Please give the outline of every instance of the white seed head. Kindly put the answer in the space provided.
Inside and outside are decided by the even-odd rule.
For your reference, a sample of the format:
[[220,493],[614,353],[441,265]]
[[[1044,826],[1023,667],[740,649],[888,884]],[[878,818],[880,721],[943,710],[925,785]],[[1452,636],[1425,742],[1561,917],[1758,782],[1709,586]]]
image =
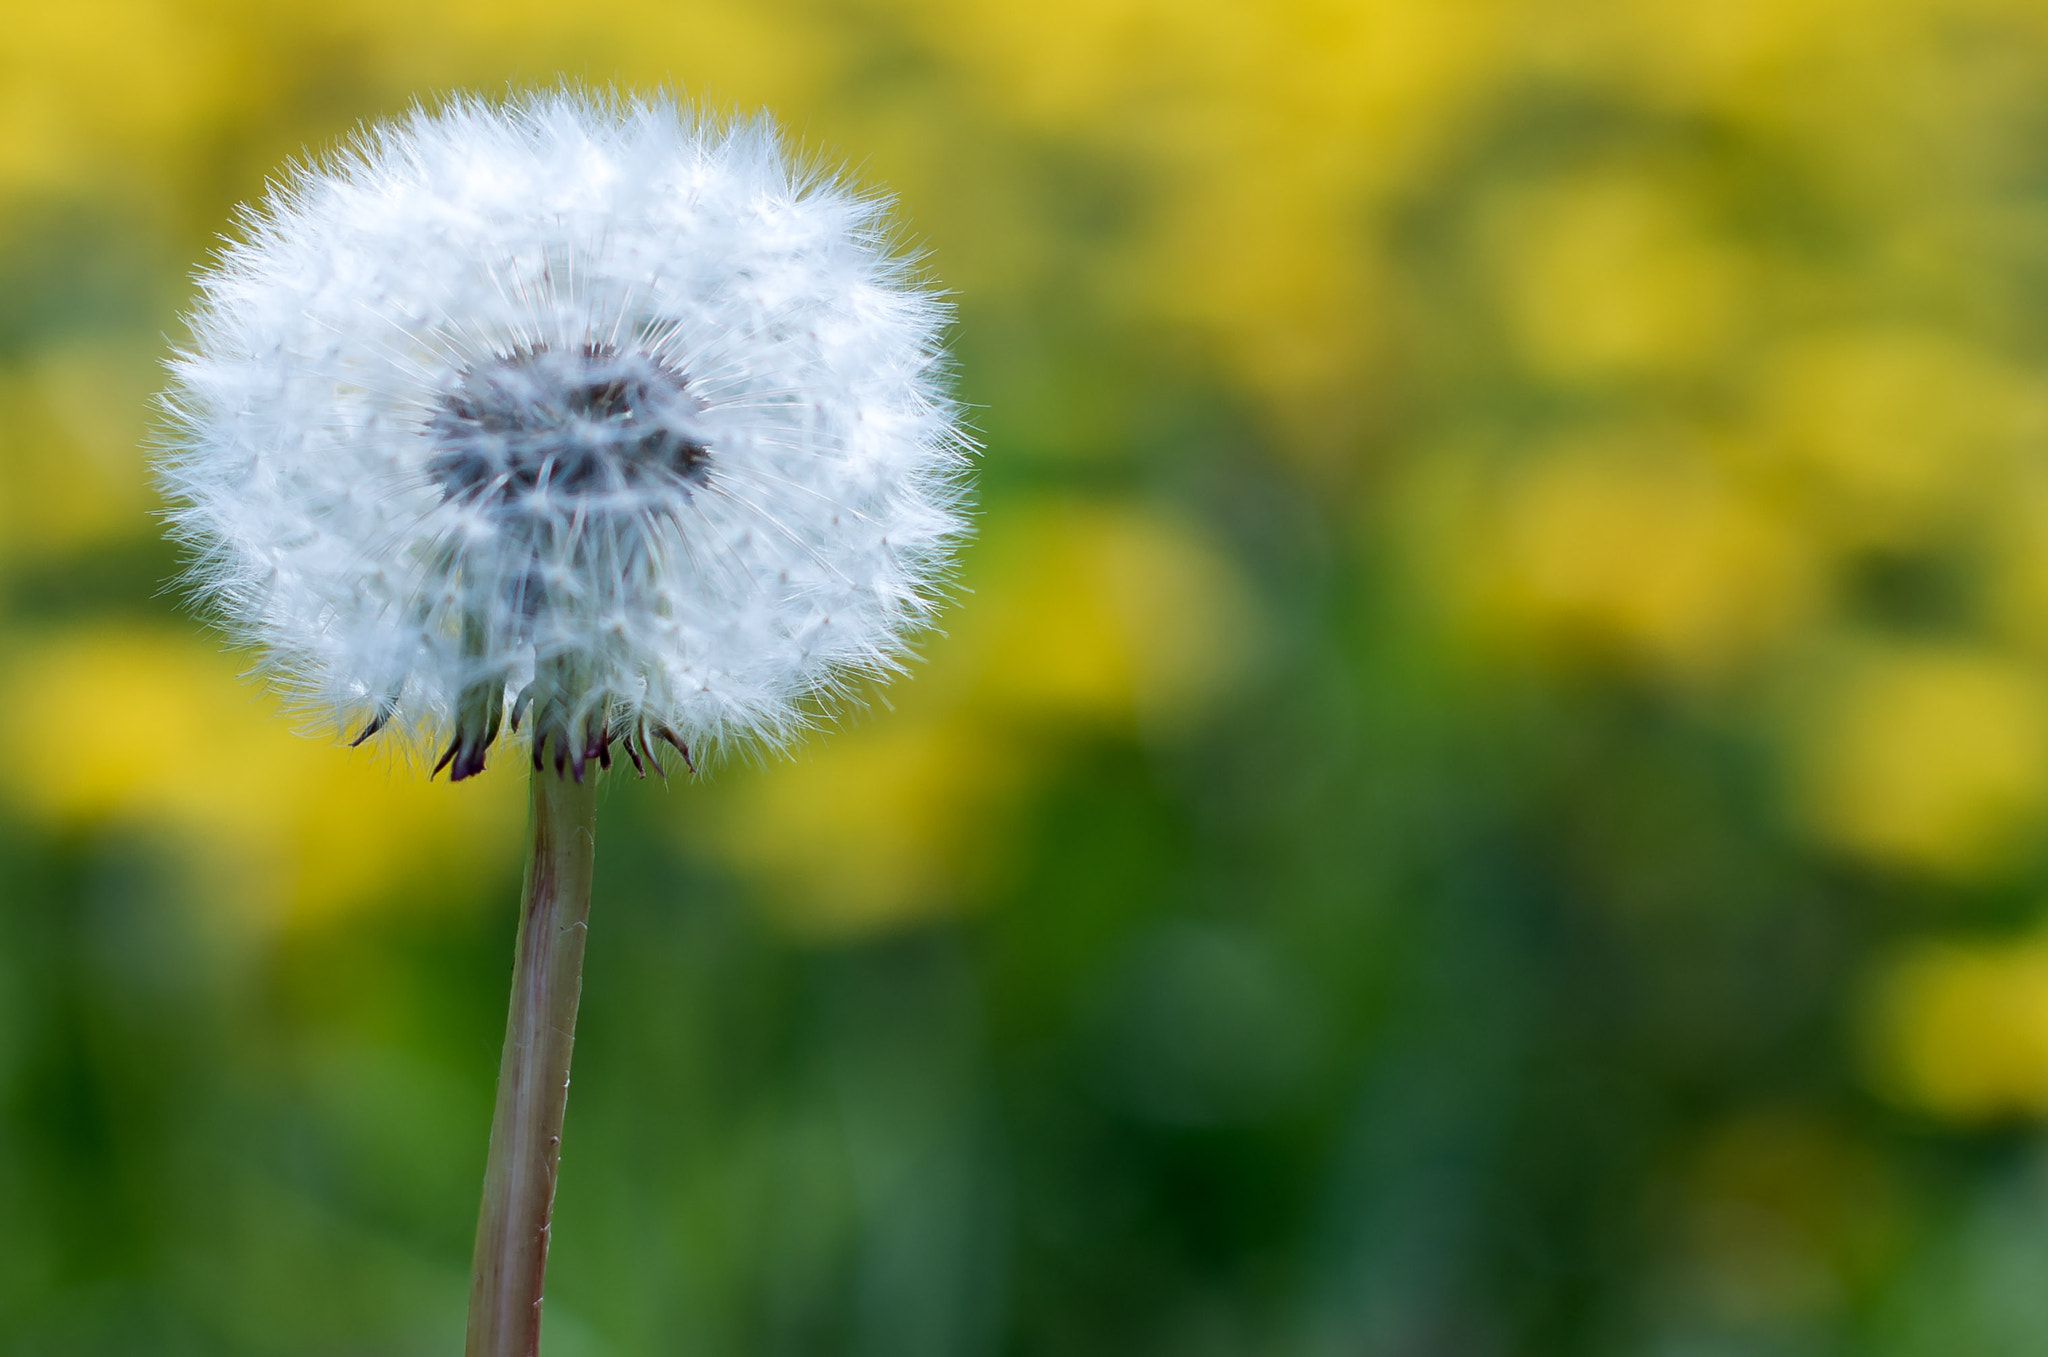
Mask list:
[[885,203],[791,161],[769,121],[711,122],[664,98],[628,102],[558,91],[498,105],[466,98],[369,131],[340,156],[290,173],[201,277],[190,348],[176,355],[161,473],[175,534],[195,550],[194,584],[235,634],[262,647],[272,673],[326,723],[443,742],[456,777],[478,772],[510,702],[514,729],[530,706],[535,764],[552,737],[557,765],[607,760],[615,739],[639,762],[653,737],[698,751],[753,737],[780,744],[853,680],[895,668],[910,634],[927,621],[959,536],[968,446],[943,387],[945,309],[890,241]]

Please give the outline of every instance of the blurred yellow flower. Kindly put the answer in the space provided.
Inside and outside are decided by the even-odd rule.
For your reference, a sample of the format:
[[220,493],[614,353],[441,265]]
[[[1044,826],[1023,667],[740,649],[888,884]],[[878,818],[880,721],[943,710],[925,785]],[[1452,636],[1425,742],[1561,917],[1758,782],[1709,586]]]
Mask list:
[[1938,1117],[1968,1123],[2015,1117],[2048,1118],[2048,942],[2028,939],[2001,943],[1920,942],[1903,950],[1879,969],[1871,986],[1863,1033],[1874,1078],[1894,1101]]
[[263,87],[264,66],[245,39],[248,28],[230,8],[165,0],[69,0],[64,4],[11,4],[0,15],[7,39],[0,46],[0,192],[95,184],[151,161],[150,151],[200,137],[230,109],[246,110]]
[[706,847],[769,888],[763,897],[775,918],[797,936],[824,940],[894,927],[961,906],[969,892],[985,884],[1003,815],[1027,770],[1028,754],[982,723],[959,716],[893,713],[809,746],[795,762],[756,773],[714,805]]
[[1484,228],[1492,269],[1499,281],[1510,333],[1533,370],[1556,379],[1579,381],[1686,373],[1715,362],[1737,335],[1754,287],[1749,267],[1739,252],[1721,241],[1682,181],[1610,166],[1592,174],[1507,194],[1494,205]]
[[1806,817],[1825,840],[1876,863],[1962,876],[1997,866],[2025,831],[2037,826],[2048,807],[2048,699],[2039,676],[1995,653],[1958,647],[1896,646],[1869,649],[1847,662],[1831,682],[1817,684],[1794,718],[1790,737],[1795,778]]
[[1435,549],[1448,576],[1460,577],[1476,619],[1487,631],[1554,653],[1613,657],[1688,681],[1721,675],[1808,615],[1814,601],[1812,566],[1793,524],[1724,475],[1683,430],[1647,429],[1574,440],[1544,451],[1484,484]]
[[1068,501],[1011,507],[999,523],[990,523],[970,568],[975,607],[963,609],[953,638],[933,654],[937,681],[947,683],[946,671],[958,672],[973,685],[973,702],[1003,715],[1103,723],[1175,724],[1198,711],[1256,664],[1263,641],[1257,613],[1234,566],[1192,526],[1156,512],[1102,503]]
[[1871,330],[1808,338],[1771,357],[1763,424],[1791,472],[1806,479],[1815,528],[1852,541],[1903,542],[1922,537],[1931,529],[1980,521],[2005,499],[2019,471],[2048,439],[2048,381],[2016,370],[1999,356],[1938,333]]
[[34,817],[69,826],[117,823],[167,836],[194,855],[205,885],[247,921],[260,925],[297,924],[376,902],[399,886],[409,901],[425,883],[451,884],[471,868],[506,862],[516,846],[523,797],[517,771],[458,787],[426,781],[423,770],[396,769],[367,755],[303,739],[277,718],[273,704],[236,679],[234,662],[203,643],[170,635],[110,627],[41,638],[13,638],[13,657],[0,678],[8,746],[16,751],[0,793]]
[[1224,556],[1187,526],[1163,517],[1100,504],[1054,503],[1007,514],[970,556],[971,605],[947,616],[954,633],[935,640],[913,683],[892,692],[889,713],[810,743],[796,761],[741,775],[706,800],[714,831],[701,839],[707,849],[765,884],[776,916],[799,935],[831,937],[894,926],[968,903],[997,870],[1015,801],[1063,738],[1103,729],[1165,730],[1195,718],[1256,662],[1260,637],[1246,588]]
[[5,456],[0,458],[0,559],[74,548],[86,543],[153,530],[147,511],[151,500],[141,450],[148,399],[160,376],[156,353],[83,344],[45,350],[15,373],[0,371],[0,428],[6,429]]
[[1846,32],[1867,30],[1872,13],[1852,0],[1720,0],[1716,2],[1646,6],[1627,0],[1583,0],[1571,6],[1557,45],[1561,56],[1580,73],[1623,79],[1646,97],[1681,106],[1737,106],[1756,101],[1802,62],[1837,44]]
[[1454,137],[1469,107],[1485,95],[1513,37],[1512,6],[1499,0],[1300,0],[1253,6],[1224,0],[994,1],[970,6],[898,0],[906,31],[961,72],[993,121],[1066,137],[1119,165],[1142,165],[1146,229],[1115,247],[1118,267],[1103,274],[1116,303],[1149,318],[1188,323],[1264,407],[1290,447],[1336,458],[1352,454],[1386,310],[1378,210],[1412,183]]
[[1997,633],[2016,642],[2037,662],[2048,657],[2048,460],[2038,465],[2026,467],[2003,486],[1999,503],[1990,507],[1977,528],[1987,561],[1986,599],[1988,617]]

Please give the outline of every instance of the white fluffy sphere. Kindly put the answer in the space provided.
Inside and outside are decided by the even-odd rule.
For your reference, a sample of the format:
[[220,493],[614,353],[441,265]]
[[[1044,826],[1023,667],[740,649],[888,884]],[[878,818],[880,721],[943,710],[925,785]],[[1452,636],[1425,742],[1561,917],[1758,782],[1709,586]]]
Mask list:
[[191,346],[176,357],[162,476],[176,533],[196,550],[195,582],[237,636],[261,645],[280,681],[333,726],[393,727],[439,744],[458,778],[479,770],[509,704],[515,727],[530,704],[536,765],[551,737],[558,767],[607,760],[615,739],[639,762],[655,737],[696,750],[754,736],[779,743],[848,680],[894,668],[909,634],[927,620],[957,539],[968,445],[942,387],[945,310],[890,241],[884,203],[791,162],[769,122],[712,123],[665,99],[621,102],[561,91],[500,105],[466,99],[369,131],[343,156],[293,172],[201,278]]

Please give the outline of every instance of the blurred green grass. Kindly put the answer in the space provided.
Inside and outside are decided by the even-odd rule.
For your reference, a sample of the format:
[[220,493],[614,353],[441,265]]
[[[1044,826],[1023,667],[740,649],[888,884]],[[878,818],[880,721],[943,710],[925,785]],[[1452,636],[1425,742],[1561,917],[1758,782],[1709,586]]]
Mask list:
[[442,90],[555,81],[674,83],[717,106],[771,107],[805,144],[889,186],[959,306],[959,383],[987,447],[963,593],[913,678],[790,761],[608,792],[547,1322],[550,1353],[1790,1354],[1995,1355],[2047,1347],[2048,970],[2042,940],[2048,810],[2048,12],[2022,0],[1632,4],[1608,0],[711,3],[262,5],[250,0],[0,0],[0,993],[0,1353],[428,1353],[456,1344],[513,926],[520,788],[510,766],[459,788],[297,735],[168,593],[142,444],[190,271],[281,160]]

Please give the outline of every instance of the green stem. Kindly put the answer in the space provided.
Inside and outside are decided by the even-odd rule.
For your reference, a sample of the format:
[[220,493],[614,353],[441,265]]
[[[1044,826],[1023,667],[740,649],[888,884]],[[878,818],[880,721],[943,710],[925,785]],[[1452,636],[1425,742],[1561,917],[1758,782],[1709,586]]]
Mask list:
[[582,783],[536,768],[530,780],[530,845],[516,945],[511,1000],[500,1070],[474,1260],[465,1357],[537,1357],[544,1275],[584,951],[594,852],[595,774]]

